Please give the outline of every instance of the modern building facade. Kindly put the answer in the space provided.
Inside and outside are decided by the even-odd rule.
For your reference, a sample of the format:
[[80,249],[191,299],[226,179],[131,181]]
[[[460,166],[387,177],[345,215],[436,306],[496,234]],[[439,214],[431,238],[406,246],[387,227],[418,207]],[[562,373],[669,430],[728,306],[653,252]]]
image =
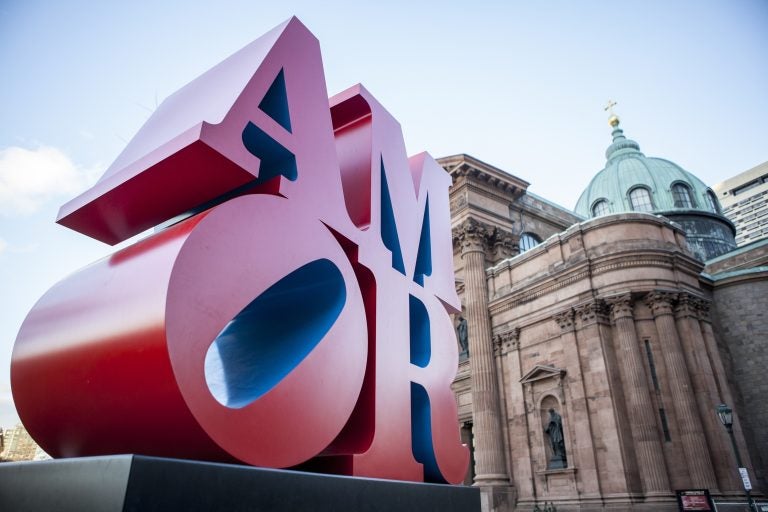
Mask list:
[[551,502],[560,510],[676,510],[675,489],[707,489],[718,499],[736,499],[743,495],[730,442],[713,409],[723,402],[736,408],[735,439],[757,488],[764,483],[767,440],[759,423],[768,410],[758,395],[761,389],[754,361],[767,363],[759,330],[767,327],[746,297],[768,297],[768,251],[735,252],[733,225],[721,214],[714,192],[694,176],[668,160],[645,158],[636,142],[626,139],[613,118],[613,142],[607,152],[607,163],[580,197],[575,213],[527,192],[528,183],[465,154],[438,160],[452,177],[451,204],[457,289],[462,300],[462,316],[467,320],[469,356],[462,358],[454,384],[463,436],[473,447],[473,470],[467,480],[482,488],[484,510],[531,510]]
[[18,461],[33,460],[39,450],[39,448],[22,424],[20,423],[13,428],[0,430],[0,434],[2,437],[2,451],[0,451],[0,460],[9,461]]
[[734,224],[736,228],[736,244],[742,246],[768,237],[768,161],[713,186],[713,188],[723,207],[723,212]]

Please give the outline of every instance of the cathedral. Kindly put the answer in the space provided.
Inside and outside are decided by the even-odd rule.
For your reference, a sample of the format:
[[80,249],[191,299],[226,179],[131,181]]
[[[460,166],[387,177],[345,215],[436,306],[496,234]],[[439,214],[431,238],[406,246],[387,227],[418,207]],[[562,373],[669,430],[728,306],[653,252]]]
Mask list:
[[606,152],[606,163],[582,193],[573,212],[527,191],[529,183],[464,153],[438,160],[454,181],[450,193],[456,284],[463,310],[456,318],[461,363],[454,384],[463,440],[471,447],[472,463],[466,482],[480,487],[484,510],[678,510],[677,490],[706,490],[717,503],[744,501],[744,490],[730,436],[715,411],[721,403],[733,409],[733,439],[759,499],[765,491],[768,460],[766,354],[768,295],[768,240],[736,248],[734,226],[723,214],[715,194],[699,178],[669,160],[644,156],[638,143],[626,137],[616,116],[610,118],[613,139]]

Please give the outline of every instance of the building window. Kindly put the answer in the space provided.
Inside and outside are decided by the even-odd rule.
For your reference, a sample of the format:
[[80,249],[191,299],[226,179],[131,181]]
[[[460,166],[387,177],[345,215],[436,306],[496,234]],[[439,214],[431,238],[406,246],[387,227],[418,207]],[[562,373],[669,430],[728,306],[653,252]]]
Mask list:
[[720,213],[719,203],[717,199],[712,191],[707,191],[706,195],[708,210],[714,213]]
[[521,253],[525,252],[540,244],[541,240],[538,236],[532,233],[525,232],[520,235],[519,249]]
[[594,203],[592,210],[592,216],[597,217],[609,214],[609,210],[608,201],[604,199],[601,199]]
[[632,210],[643,212],[651,212],[653,208],[650,192],[646,187],[636,187],[629,192],[629,199]]
[[654,359],[649,340],[645,338],[644,343],[645,347],[654,389],[657,393],[660,392],[660,388]]
[[[644,339],[643,341],[649,366],[652,381],[657,400],[661,401],[661,390],[650,341],[649,339]],[[667,418],[665,410],[662,405],[658,410],[663,435],[666,442],[671,442],[671,437]]]
[[671,442],[671,437],[667,417],[664,408],[659,408],[659,413],[662,429],[663,434],[665,442]]
[[677,183],[672,186],[672,191],[675,208],[691,208],[695,207],[690,187],[682,183]]
[[759,178],[744,184],[737,188],[732,190],[734,196],[741,194],[747,191],[760,185],[761,181]]

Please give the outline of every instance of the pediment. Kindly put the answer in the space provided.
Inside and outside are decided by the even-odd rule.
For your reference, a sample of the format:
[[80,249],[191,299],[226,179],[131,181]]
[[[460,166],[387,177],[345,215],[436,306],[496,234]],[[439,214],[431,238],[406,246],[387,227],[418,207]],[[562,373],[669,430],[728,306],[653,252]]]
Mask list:
[[524,384],[551,378],[556,378],[558,379],[565,375],[566,371],[565,369],[547,365],[536,365],[520,379],[520,382]]

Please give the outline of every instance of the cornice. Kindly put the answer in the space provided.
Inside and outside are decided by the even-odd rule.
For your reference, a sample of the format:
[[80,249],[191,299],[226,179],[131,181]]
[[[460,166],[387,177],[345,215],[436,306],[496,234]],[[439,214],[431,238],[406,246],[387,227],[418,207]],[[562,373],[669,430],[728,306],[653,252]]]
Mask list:
[[[452,211],[452,228],[454,229],[460,225],[468,219],[474,219],[481,223],[499,227],[510,231],[514,222],[510,217],[498,215],[498,213],[475,204],[463,204],[456,211]],[[507,228],[505,224],[509,226]]]
[[453,156],[438,158],[437,162],[451,175],[454,185],[459,181],[483,183],[508,195],[518,196],[528,188],[529,183],[498,168],[465,154],[460,154]]
[[487,185],[484,183],[466,182],[464,186],[460,186],[456,187],[459,192],[465,190],[505,203],[509,203],[511,199],[509,194],[500,193],[500,189]]
[[641,212],[625,212],[592,218],[582,222],[578,225],[581,231],[589,231],[615,224],[620,224],[628,222],[651,224],[658,226],[663,226],[684,235],[684,231],[680,226],[676,225],[666,218],[654,214]]
[[715,291],[728,287],[743,284],[754,281],[757,282],[765,282],[768,278],[768,269],[765,267],[760,267],[753,269],[749,269],[738,271],[731,273],[722,273],[711,277],[711,285]]
[[592,263],[592,275],[595,276],[612,271],[637,267],[644,266],[670,269],[674,268],[675,264],[671,256],[646,255],[645,257],[636,255],[627,255],[625,254],[613,259],[613,261],[608,261],[597,263]]
[[515,216],[522,212],[524,216],[530,217],[539,221],[547,223],[557,229],[561,229],[560,233],[566,231],[569,227],[573,226],[576,222],[567,223],[567,221],[545,211],[533,208],[529,205],[517,201],[510,205]]
[[564,277],[558,277],[556,282],[551,274],[542,277],[540,283],[531,287],[525,287],[520,290],[512,292],[492,302],[489,306],[489,310],[492,315],[498,314],[509,310],[526,303],[537,299],[556,290],[570,285],[580,280],[587,278],[590,274],[588,266],[583,265],[580,270],[571,273]]
[[[655,248],[642,250],[623,249],[606,254],[594,255],[590,249],[585,250],[579,257],[566,260],[563,265],[566,269],[570,264],[577,265],[587,260],[591,265],[595,275],[614,270],[639,266],[649,266],[668,269],[678,268],[683,270],[687,270],[693,275],[698,276],[701,265],[698,261],[687,257],[678,251]],[[556,238],[563,234],[554,235],[532,249],[497,264],[491,269],[494,275],[498,275],[507,269],[529,259],[534,258],[537,253],[551,249],[552,244],[565,244],[566,240]]]
[[[558,289],[568,286],[582,279],[602,274],[610,271],[640,267],[661,268],[669,270],[674,269],[677,264],[676,254],[664,255],[658,252],[646,254],[628,253],[601,256],[599,260],[582,259],[570,266],[564,266],[558,271],[546,273],[530,281],[526,280],[518,283],[509,293],[492,301],[489,306],[491,314],[498,314],[539,298]],[[493,275],[497,275],[510,266],[514,260],[508,260],[493,268]]]
[[[531,193],[525,193],[511,207],[516,210],[518,209],[543,221],[551,223],[555,225],[562,226],[561,230],[564,231],[574,225],[586,221],[573,212],[563,207],[546,201]],[[559,217],[557,214],[551,213],[546,210],[546,205],[561,212],[564,217]]]

